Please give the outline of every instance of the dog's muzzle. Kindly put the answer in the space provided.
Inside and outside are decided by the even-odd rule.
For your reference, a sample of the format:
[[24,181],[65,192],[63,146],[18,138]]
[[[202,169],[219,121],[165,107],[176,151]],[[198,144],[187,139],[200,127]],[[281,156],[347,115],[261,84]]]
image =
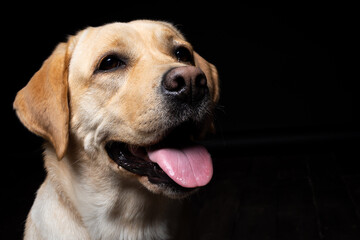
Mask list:
[[137,146],[115,141],[111,141],[106,144],[106,150],[111,159],[116,162],[119,166],[131,172],[141,176],[147,176],[150,182],[154,184],[170,187],[176,191],[187,192],[192,189],[206,185],[210,180],[213,174],[212,161],[210,155],[206,149],[202,146],[193,142],[203,130],[205,123],[208,119],[212,111],[212,102],[210,98],[206,77],[204,73],[200,68],[193,66],[184,66],[171,69],[163,75],[161,86],[161,93],[163,98],[164,116],[168,119],[164,126],[167,132],[163,138],[156,143],[149,146]]

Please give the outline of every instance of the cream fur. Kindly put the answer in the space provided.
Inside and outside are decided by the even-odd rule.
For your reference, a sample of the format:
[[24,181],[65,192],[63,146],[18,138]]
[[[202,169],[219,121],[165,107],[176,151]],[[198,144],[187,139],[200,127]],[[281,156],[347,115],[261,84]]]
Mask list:
[[[169,191],[149,182],[147,177],[138,176],[121,168],[109,158],[104,148],[106,142],[110,140],[122,141],[130,144],[145,145],[155,142],[162,138],[168,127],[169,117],[165,106],[157,90],[164,73],[171,68],[185,65],[175,60],[171,53],[173,47],[180,44],[186,46],[193,51],[191,46],[178,31],[168,23],[148,21],[136,21],[128,23],[115,23],[95,28],[90,27],[69,38],[68,43],[61,43],[30,81],[17,95],[14,106],[20,119],[27,128],[46,139],[44,158],[47,175],[46,179],[38,191],[36,199],[28,216],[25,233],[25,240],[46,239],[106,240],[123,239],[171,239],[179,237],[177,231],[179,212],[182,203]],[[128,68],[104,74],[95,72],[96,66],[105,54],[118,52],[129,59]],[[211,96],[215,104],[219,92],[216,68],[194,52],[195,62],[206,74]]]

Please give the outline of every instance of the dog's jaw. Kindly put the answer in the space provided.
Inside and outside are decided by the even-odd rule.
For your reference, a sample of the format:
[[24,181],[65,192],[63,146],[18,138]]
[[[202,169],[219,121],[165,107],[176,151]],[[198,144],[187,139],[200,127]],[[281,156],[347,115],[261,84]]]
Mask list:
[[[114,165],[114,169],[98,165],[96,160],[90,158],[88,154],[83,151],[78,151],[78,147],[81,143],[71,138],[71,143],[65,157],[59,162],[53,148],[50,144],[46,144],[45,157],[45,163],[48,173],[48,177],[44,184],[49,188],[56,189],[54,198],[60,201],[66,211],[71,210],[71,214],[79,226],[83,226],[92,239],[169,239],[171,229],[175,227],[171,224],[176,224],[176,220],[171,218],[175,216],[181,202],[172,200],[162,194],[155,194],[143,186],[147,183],[140,183],[146,178],[131,176],[132,174]],[[55,212],[59,210],[52,209],[53,206],[47,204],[42,211],[49,212]],[[107,176],[99,175],[90,177],[87,175],[96,170]],[[37,194],[39,199],[46,198],[41,191]],[[98,152],[97,157],[103,155]],[[106,159],[97,159],[101,161],[106,161]],[[128,229],[134,229],[132,232]]]
[[140,182],[151,191],[158,194],[160,193],[172,198],[182,198],[187,196],[193,192],[199,187],[206,185],[210,180],[212,176],[212,163],[210,155],[205,148],[200,145],[192,142],[197,133],[202,131],[196,128],[198,124],[188,122],[181,125],[171,131],[164,137],[159,140],[154,144],[147,145],[143,147],[137,145],[133,145],[117,141],[109,141],[105,146],[109,158],[118,165],[120,169],[129,171],[139,178]]

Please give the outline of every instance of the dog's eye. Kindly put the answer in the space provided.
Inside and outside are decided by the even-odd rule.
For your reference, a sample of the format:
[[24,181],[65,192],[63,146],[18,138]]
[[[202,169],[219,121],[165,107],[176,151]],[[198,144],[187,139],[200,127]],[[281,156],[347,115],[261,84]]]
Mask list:
[[103,71],[105,71],[115,69],[120,67],[125,66],[125,62],[115,55],[111,55],[104,57],[101,61],[99,65],[98,70]]
[[190,51],[185,47],[182,46],[178,47],[175,51],[175,55],[178,61],[181,62],[193,62],[193,57]]

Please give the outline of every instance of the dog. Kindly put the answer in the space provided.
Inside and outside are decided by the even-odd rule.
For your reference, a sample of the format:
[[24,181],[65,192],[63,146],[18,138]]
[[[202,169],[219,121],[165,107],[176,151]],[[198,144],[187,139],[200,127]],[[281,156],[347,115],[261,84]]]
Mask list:
[[49,239],[103,240],[110,239],[186,239],[180,237],[177,220],[181,214],[181,201],[211,180],[213,172],[212,160],[208,150],[196,142],[214,129],[213,112],[219,97],[219,83],[217,69],[194,51],[192,46],[171,23],[147,20],[138,20],[126,23],[112,23],[97,27],[89,27],[68,38],[66,42],[60,43],[24,88],[17,93],[14,103],[14,109],[21,122],[32,132],[45,139],[44,148],[44,162],[47,173],[46,179],[39,189],[26,221],[24,240]]

